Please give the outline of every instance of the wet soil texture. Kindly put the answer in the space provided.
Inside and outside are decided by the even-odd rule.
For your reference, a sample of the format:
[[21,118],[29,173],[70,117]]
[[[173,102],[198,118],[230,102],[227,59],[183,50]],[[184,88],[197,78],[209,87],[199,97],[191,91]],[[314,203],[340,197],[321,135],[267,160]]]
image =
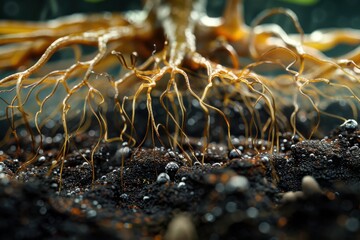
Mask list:
[[236,149],[230,150],[220,144],[211,144],[205,155],[201,155],[201,147],[194,143],[193,157],[163,148],[134,148],[125,144],[102,144],[93,156],[94,162],[90,162],[93,142],[89,134],[76,139],[78,148],[71,151],[63,162],[55,162],[59,149],[59,136],[46,140],[42,151],[34,163],[19,172],[23,159],[15,154],[16,146],[0,151],[0,239],[229,239],[360,239],[360,133],[358,125],[349,123],[338,127],[329,137],[319,140],[298,141],[294,138],[283,136],[278,151],[271,154],[261,150],[261,143],[242,139],[233,139]]

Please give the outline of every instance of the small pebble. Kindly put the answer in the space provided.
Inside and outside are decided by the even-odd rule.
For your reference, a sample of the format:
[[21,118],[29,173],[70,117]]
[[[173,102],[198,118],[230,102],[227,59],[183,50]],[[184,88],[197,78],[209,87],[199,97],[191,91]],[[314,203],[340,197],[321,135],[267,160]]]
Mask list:
[[302,180],[302,190],[305,196],[306,197],[311,196],[317,194],[321,194],[321,189],[319,185],[315,179],[311,176],[304,176]]
[[291,191],[284,193],[284,195],[282,197],[282,201],[285,202],[292,202],[297,200],[298,199],[303,197],[304,195],[302,191],[298,191],[294,192],[292,191]]
[[177,215],[173,218],[169,224],[168,228],[165,235],[165,239],[180,240],[186,239],[193,240],[198,239],[195,226],[190,215],[181,213],[181,214]]

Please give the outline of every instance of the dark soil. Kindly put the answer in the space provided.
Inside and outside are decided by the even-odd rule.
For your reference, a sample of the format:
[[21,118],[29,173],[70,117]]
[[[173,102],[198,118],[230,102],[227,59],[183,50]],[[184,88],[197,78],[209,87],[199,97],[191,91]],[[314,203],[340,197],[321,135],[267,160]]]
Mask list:
[[[163,148],[145,149],[131,148],[124,143],[120,145],[103,143],[94,156],[94,173],[90,164],[84,160],[90,158],[93,141],[89,134],[77,139],[77,150],[72,150],[64,161],[61,175],[61,163],[49,172],[59,148],[58,138],[46,139],[43,150],[34,163],[22,171],[18,171],[23,161],[21,157],[16,157],[14,146],[0,152],[0,239],[211,239],[360,239],[360,132],[357,126],[341,125],[330,137],[319,140],[297,141],[285,136],[281,140],[281,147],[274,155],[263,152],[256,155],[256,149],[261,149],[260,144],[250,144],[244,139],[233,139],[239,151],[230,151],[222,145],[213,144],[204,157],[205,165],[196,163],[191,166],[183,155]],[[301,183],[303,178],[308,175],[313,176],[321,187],[321,192],[306,193],[312,188]],[[194,143],[195,154],[201,160],[200,150]],[[286,191],[288,196],[290,191],[294,191],[292,197],[282,197]],[[124,163],[121,168],[122,158]]]

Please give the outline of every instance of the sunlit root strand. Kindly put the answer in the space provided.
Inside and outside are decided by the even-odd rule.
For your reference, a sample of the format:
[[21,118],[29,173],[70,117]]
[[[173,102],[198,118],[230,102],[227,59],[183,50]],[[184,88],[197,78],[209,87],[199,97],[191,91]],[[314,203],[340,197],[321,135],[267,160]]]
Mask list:
[[63,37],[59,39],[52,44],[50,46],[43,55],[33,66],[26,70],[22,72],[11,75],[1,80],[0,84],[5,85],[12,81],[16,81],[16,89],[19,111],[23,111],[22,106],[23,104],[21,98],[20,90],[22,87],[23,82],[27,79],[27,77],[34,73],[45,64],[54,53],[59,49],[66,46],[73,44],[97,44],[98,46],[99,52],[93,59],[86,62],[80,63],[74,66],[82,65],[82,67],[87,67],[86,73],[82,82],[78,87],[79,87],[83,84],[85,84],[92,70],[94,65],[98,63],[104,56],[106,52],[106,44],[110,41],[122,38],[130,37],[134,37],[136,33],[135,29],[131,28],[127,28],[125,29],[121,28],[119,29],[114,29],[109,32],[103,32],[85,33],[79,36],[71,36]]
[[[202,1],[170,1],[163,5],[156,3],[146,11],[147,18],[140,22],[127,21],[120,15],[100,16],[97,22],[86,17],[77,19],[65,18],[44,25],[36,24],[22,27],[15,21],[13,32],[0,22],[0,28],[6,35],[0,39],[0,51],[5,49],[8,53],[0,57],[0,68],[21,66],[23,61],[32,59],[33,54],[26,43],[33,40],[37,51],[45,53],[32,66],[0,80],[0,96],[6,107],[6,116],[10,122],[14,137],[19,141],[18,129],[25,128],[32,139],[34,153],[22,168],[27,167],[35,161],[42,144],[43,127],[48,120],[58,114],[64,137],[62,145],[51,169],[60,166],[60,172],[64,172],[64,162],[68,152],[74,145],[74,138],[91,128],[97,130],[98,138],[92,147],[91,155],[84,160],[91,164],[95,180],[94,155],[102,142],[126,141],[137,147],[159,145],[182,151],[190,163],[196,160],[204,161],[209,142],[213,140],[212,120],[216,119],[223,123],[222,130],[229,149],[234,148],[231,141],[233,128],[239,127],[240,122],[245,125],[244,135],[253,142],[266,139],[265,149],[255,149],[255,152],[280,150],[279,139],[283,131],[291,131],[302,138],[312,138],[320,125],[322,115],[343,121],[344,117],[325,112],[327,101],[336,102],[338,98],[329,93],[329,89],[338,90],[356,117],[359,105],[359,49],[347,53],[348,60],[327,58],[322,50],[332,48],[341,43],[358,44],[360,37],[356,30],[344,31],[336,30],[305,35],[297,18],[291,11],[283,9],[270,10],[256,18],[250,27],[244,24],[241,11],[241,1],[229,0],[223,17],[207,24]],[[187,128],[188,115],[191,109],[188,105],[192,100],[196,103],[203,122],[197,125],[201,130],[201,157],[197,157],[190,141],[191,136]],[[276,14],[287,15],[299,33],[295,35],[288,34],[279,25],[271,28],[261,25],[265,19]],[[51,56],[69,46],[73,47],[74,61],[58,61],[56,70],[52,69]],[[91,76],[96,73],[95,68],[100,67],[106,70],[116,66],[122,69],[118,77],[101,78],[91,81]],[[299,114],[301,110],[312,112],[308,135],[303,134],[298,128]],[[114,137],[112,126],[106,117],[106,112],[110,109],[119,119],[119,133]],[[96,52],[86,61],[82,58],[84,53],[79,48],[84,45],[96,46]],[[209,56],[221,49],[231,61],[210,60]],[[62,89],[64,92],[53,111],[45,109]],[[226,113],[229,108],[238,110],[239,119],[231,119]],[[272,76],[263,72],[268,68],[279,70],[282,74]],[[126,46],[130,41],[143,48],[134,53],[133,48]],[[239,61],[240,57],[245,57],[255,62],[245,65]],[[163,49],[152,49],[153,44],[165,41]],[[137,126],[137,119],[145,117],[146,126]],[[144,113],[138,113],[141,103],[145,103]],[[158,111],[166,112],[164,118],[159,117]],[[40,136],[39,145],[34,144],[36,136]],[[76,107],[81,108],[80,113],[72,112]],[[144,135],[138,130],[142,127],[146,127]],[[18,50],[11,44],[22,44]],[[290,114],[284,112],[285,107],[291,109]],[[79,106],[71,106],[76,101],[80,102]],[[106,92],[108,85],[112,93]],[[32,102],[36,110],[30,109]],[[6,93],[10,95],[10,99],[5,98]],[[313,39],[321,36],[316,43]],[[173,11],[160,11],[168,9]],[[79,120],[76,124],[71,122]]]
[[91,31],[93,32],[111,28],[131,25],[122,15],[106,13],[108,14],[91,14],[93,15],[76,14],[41,23],[16,21],[0,21],[0,34],[3,34],[0,39],[0,52],[2,53],[0,57],[0,68],[20,67],[30,57],[42,54],[51,43],[59,38],[70,35],[79,34]]
[[[89,85],[87,80],[94,66],[103,58],[106,53],[106,47],[107,43],[114,40],[134,37],[136,34],[134,27],[130,28],[121,27],[121,28],[110,29],[112,31],[99,31],[91,33],[85,33],[78,35],[67,36],[59,39],[50,45],[38,62],[28,69],[22,72],[14,74],[1,80],[0,84],[5,85],[11,85],[11,82],[16,81],[16,96],[12,102],[12,108],[16,107],[21,114],[25,125],[34,143],[33,133],[29,124],[29,120],[23,106],[27,101],[31,93],[36,86],[42,84],[51,74],[59,74],[59,71],[52,72],[39,81],[34,83],[34,88],[33,86],[24,101],[21,96],[21,91],[23,84],[30,75],[34,73],[44,65],[45,65],[51,56],[58,50],[66,46],[74,44],[87,44],[91,45],[98,44],[99,53],[91,60],[86,62],[77,63],[63,72],[63,77],[58,79],[56,85],[61,82],[62,82],[68,92],[67,96],[63,101],[63,109],[62,120],[66,138],[64,144],[61,156],[64,156],[67,150],[69,133],[68,132],[66,123],[67,99],[77,92],[82,87],[85,85]],[[83,79],[79,84],[70,89],[66,85],[66,81],[72,71],[78,67],[83,68],[88,68]],[[54,91],[45,98],[44,102],[39,104],[40,108],[34,117],[37,119],[38,114],[42,113],[43,104],[56,93]],[[35,125],[41,137],[41,133],[37,121],[35,119]],[[22,167],[25,167],[35,160],[35,156],[29,161]],[[89,86],[90,91],[93,91],[93,87]],[[12,117],[15,114],[12,110]],[[17,105],[13,105],[16,101]],[[56,90],[57,87],[53,88]]]

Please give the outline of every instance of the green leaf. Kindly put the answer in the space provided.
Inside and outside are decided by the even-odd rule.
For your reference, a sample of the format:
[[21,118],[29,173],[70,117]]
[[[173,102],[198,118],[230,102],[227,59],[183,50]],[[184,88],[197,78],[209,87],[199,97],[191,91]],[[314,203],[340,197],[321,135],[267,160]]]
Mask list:
[[83,1],[91,3],[97,3],[105,1],[106,0],[83,0]]
[[317,3],[318,3],[319,0],[278,0],[281,1],[289,3],[293,3],[294,4],[308,6],[313,5]]

